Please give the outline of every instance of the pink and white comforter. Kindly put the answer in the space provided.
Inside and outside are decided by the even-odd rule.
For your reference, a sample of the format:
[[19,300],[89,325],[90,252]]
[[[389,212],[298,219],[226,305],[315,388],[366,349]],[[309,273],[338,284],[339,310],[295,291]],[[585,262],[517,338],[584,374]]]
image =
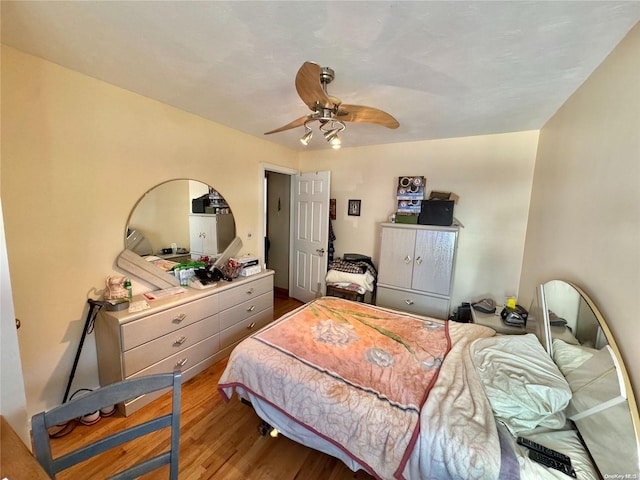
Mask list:
[[287,315],[241,343],[234,350],[217,387],[227,401],[238,388],[267,403],[307,429],[337,447],[377,479],[444,479],[448,478],[481,479],[499,478],[501,466],[501,449],[491,409],[470,361],[468,346],[474,339],[493,335],[493,330],[480,326],[440,321],[331,297],[316,300]]

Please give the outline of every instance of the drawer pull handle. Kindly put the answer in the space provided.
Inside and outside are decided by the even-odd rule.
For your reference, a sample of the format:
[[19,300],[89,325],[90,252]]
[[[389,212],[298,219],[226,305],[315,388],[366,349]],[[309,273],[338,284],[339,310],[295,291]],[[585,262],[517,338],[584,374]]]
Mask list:
[[419,256],[416,260],[416,264],[420,265],[423,261],[424,260],[420,257]]
[[181,323],[185,318],[186,320],[187,315],[183,313],[182,313],[173,319],[173,323]]
[[181,336],[175,340],[174,345],[177,346],[182,345],[187,339],[187,337],[185,336]]
[[412,258],[408,255],[407,255],[404,260],[405,265],[406,264],[409,264],[412,260]]
[[255,310],[255,306],[253,305],[246,310],[249,312],[251,312]]
[[414,303],[414,301],[410,299],[406,299],[405,302],[408,305],[413,305]]
[[253,287],[246,291],[247,294],[249,295],[253,293],[254,293],[254,289]]
[[188,361],[188,358],[184,358],[176,362],[175,366],[179,368],[183,367]]
[[256,324],[257,323],[253,322],[251,324],[247,326],[247,330],[248,328],[249,330],[254,328]]

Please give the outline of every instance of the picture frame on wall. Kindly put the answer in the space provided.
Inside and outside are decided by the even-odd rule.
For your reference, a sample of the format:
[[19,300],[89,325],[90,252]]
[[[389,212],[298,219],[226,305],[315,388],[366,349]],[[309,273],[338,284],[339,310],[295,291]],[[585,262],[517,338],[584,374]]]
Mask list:
[[350,199],[348,202],[348,215],[353,216],[360,216],[361,210],[361,200],[354,200]]
[[336,199],[330,199],[330,219],[332,220],[336,220],[337,216],[336,203]]

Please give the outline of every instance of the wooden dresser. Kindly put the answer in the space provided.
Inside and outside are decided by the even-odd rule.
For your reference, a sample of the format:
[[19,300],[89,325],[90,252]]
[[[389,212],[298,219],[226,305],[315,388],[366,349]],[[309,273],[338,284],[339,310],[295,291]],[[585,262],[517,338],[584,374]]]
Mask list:
[[457,245],[458,227],[449,227],[384,223],[382,227],[382,232],[376,303],[378,305],[442,319],[448,318],[449,314]]
[[[202,290],[186,288],[186,292],[167,298],[148,301],[151,308],[136,313],[101,311],[95,325],[96,342],[100,384],[105,385],[139,376],[172,371],[176,367],[181,367],[184,382],[229,354],[234,346],[244,338],[273,320],[273,271],[267,270],[249,277],[241,277],[230,282],[220,281],[217,286]],[[140,397],[118,407],[125,415],[129,415],[159,396],[162,392],[156,395]],[[132,301],[143,300],[143,296],[135,296]]]

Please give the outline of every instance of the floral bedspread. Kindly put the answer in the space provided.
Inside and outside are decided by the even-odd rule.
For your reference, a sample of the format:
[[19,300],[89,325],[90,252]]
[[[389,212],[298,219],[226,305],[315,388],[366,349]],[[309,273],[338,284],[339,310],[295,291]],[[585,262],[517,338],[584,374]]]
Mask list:
[[451,347],[448,322],[411,315],[332,297],[325,297],[316,300],[287,315],[241,343],[233,352],[217,389],[229,400],[235,387],[240,387],[272,405],[300,424],[337,446],[360,465],[379,479],[404,478],[413,467],[412,451],[416,443],[420,445],[421,411],[437,379],[442,365]]

